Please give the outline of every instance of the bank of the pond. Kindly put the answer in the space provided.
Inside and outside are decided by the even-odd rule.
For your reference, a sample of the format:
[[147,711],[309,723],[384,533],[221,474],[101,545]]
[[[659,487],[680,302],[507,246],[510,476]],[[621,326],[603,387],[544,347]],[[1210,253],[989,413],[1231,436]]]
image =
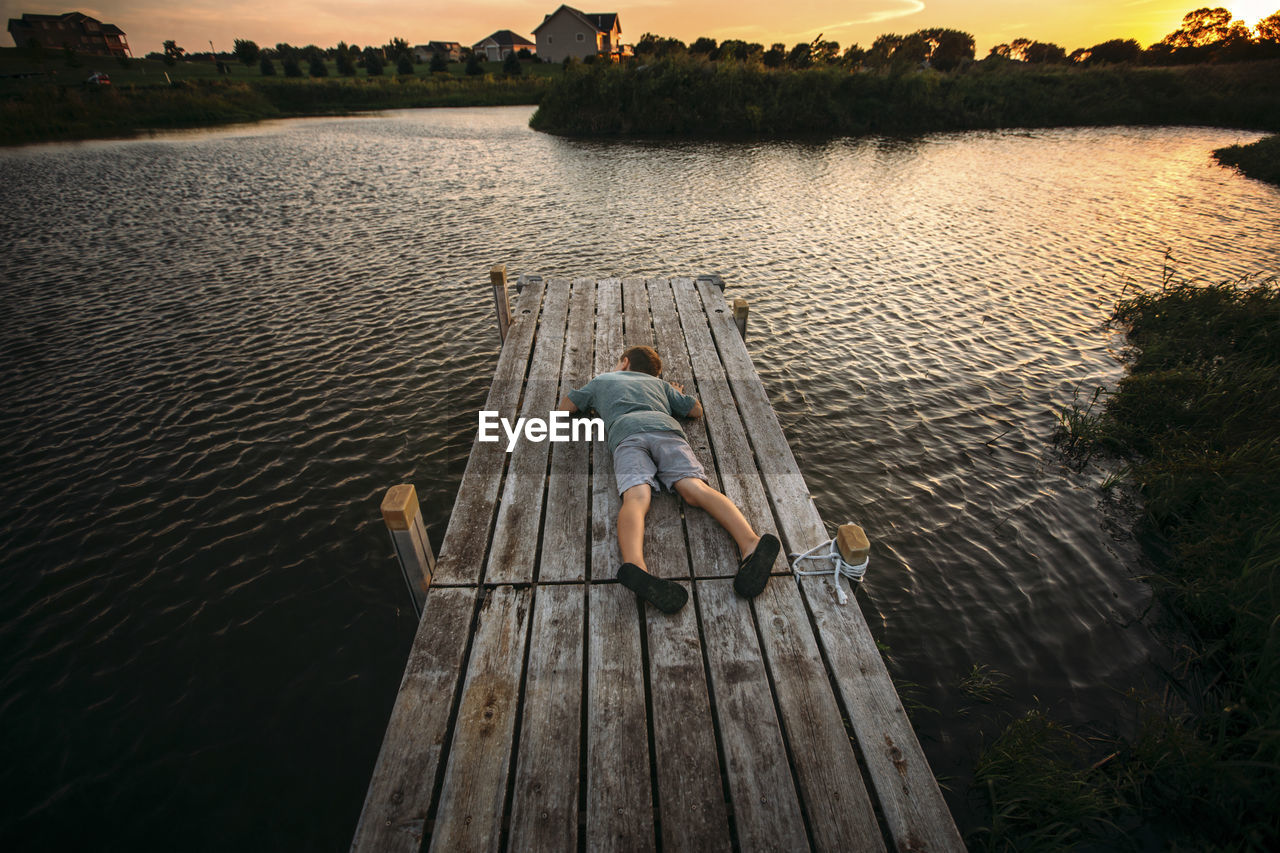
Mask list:
[[1037,712],[1014,721],[980,759],[975,775],[991,806],[991,826],[975,838],[981,848],[1113,841],[1119,836],[1162,837],[1185,849],[1276,849],[1280,844],[1280,608],[1280,284],[1277,279],[1209,285],[1175,282],[1166,274],[1162,289],[1120,301],[1112,321],[1126,330],[1135,351],[1128,374],[1113,391],[1064,411],[1061,438],[1070,453],[1105,451],[1125,461],[1124,477],[1139,489],[1146,509],[1143,532],[1154,569],[1152,580],[1186,640],[1179,666],[1164,697],[1133,695],[1134,734],[1116,741],[1084,736]]
[[1273,135],[1247,145],[1235,145],[1215,150],[1213,155],[1223,165],[1233,167],[1249,177],[1275,184],[1280,186],[1280,135]]
[[1280,130],[1280,89],[1273,84],[1280,72],[1280,61],[1164,68],[1110,67],[1076,68],[977,63],[949,74],[930,70],[895,73],[825,67],[800,70],[774,69],[735,61],[709,62],[696,58],[682,57],[621,65],[594,64],[571,68],[550,86],[530,124],[537,130],[575,136],[778,137],[821,135],[900,134],[972,129],[1107,125],[1197,125]]
[[7,97],[0,100],[0,144],[11,145],[49,141],[128,136],[147,130],[208,126],[273,118],[344,114],[375,110],[430,107],[536,105],[549,82],[546,76],[501,77],[490,75],[463,77],[443,75],[435,78],[393,77],[345,79],[184,79],[169,85],[72,86],[35,81],[11,89]]

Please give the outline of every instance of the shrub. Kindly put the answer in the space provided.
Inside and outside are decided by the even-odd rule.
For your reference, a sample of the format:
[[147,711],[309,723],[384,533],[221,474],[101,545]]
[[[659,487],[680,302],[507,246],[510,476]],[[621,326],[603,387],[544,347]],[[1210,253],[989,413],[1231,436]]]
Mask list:
[[397,73],[402,76],[411,76],[415,73],[413,61],[408,54],[402,53],[397,62]]
[[276,72],[274,64],[270,58],[263,56],[260,60],[259,66],[260,68],[260,73],[264,76],[274,76]]

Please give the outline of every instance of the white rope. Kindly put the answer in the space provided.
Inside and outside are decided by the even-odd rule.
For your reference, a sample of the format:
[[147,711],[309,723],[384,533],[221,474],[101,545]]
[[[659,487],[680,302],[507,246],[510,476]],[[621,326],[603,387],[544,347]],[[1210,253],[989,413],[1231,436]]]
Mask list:
[[[848,597],[839,581],[841,574],[856,582],[861,581],[865,574],[869,561],[869,556],[857,565],[846,562],[840,553],[835,538],[814,547],[792,559],[793,570],[796,575],[815,575],[832,574],[836,588],[839,602],[842,606],[847,603]],[[799,561],[806,560],[830,560],[832,565],[830,569],[817,569],[805,571],[796,567]],[[829,553],[819,554],[814,553],[829,545]]]

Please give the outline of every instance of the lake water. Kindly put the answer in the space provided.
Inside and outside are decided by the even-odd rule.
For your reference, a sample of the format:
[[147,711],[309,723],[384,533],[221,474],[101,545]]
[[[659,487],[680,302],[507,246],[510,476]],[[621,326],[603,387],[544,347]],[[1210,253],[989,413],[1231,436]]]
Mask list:
[[[383,490],[399,481],[417,484],[434,543],[440,543],[498,351],[486,271],[501,261],[515,274],[585,276],[717,273],[752,304],[748,344],[826,521],[862,523],[876,547],[860,600],[895,677],[903,682],[924,747],[964,829],[975,815],[967,787],[978,750],[1013,716],[1036,706],[1074,725],[1117,728],[1129,686],[1156,683],[1163,648],[1154,638],[1135,548],[1097,488],[1106,471],[1073,472],[1050,446],[1056,413],[1074,394],[1119,378],[1118,340],[1102,323],[1125,288],[1156,282],[1168,247],[1188,274],[1217,279],[1280,269],[1280,191],[1213,165],[1210,150],[1260,134],[1185,128],[1007,131],[808,143],[580,142],[531,133],[528,108],[409,111],[355,118],[299,120],[141,139],[0,150],[0,554],[0,732],[0,842],[27,847],[343,850],[349,843],[413,634],[414,616],[377,509]],[[983,704],[957,686],[976,664],[1003,673],[1004,697]]]

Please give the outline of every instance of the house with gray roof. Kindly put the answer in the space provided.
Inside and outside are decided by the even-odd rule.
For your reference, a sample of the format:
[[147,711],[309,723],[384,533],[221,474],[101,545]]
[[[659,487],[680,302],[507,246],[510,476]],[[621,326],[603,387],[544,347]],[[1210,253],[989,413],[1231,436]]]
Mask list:
[[617,56],[622,54],[620,19],[617,13],[585,13],[567,5],[563,5],[545,17],[543,22],[533,31],[536,41],[538,57],[548,61],[560,61],[570,56],[580,59],[590,55]]
[[495,62],[504,60],[509,54],[516,53],[522,49],[527,49],[532,53],[536,53],[536,44],[510,30],[500,30],[472,46],[473,52],[484,56],[487,61]]

